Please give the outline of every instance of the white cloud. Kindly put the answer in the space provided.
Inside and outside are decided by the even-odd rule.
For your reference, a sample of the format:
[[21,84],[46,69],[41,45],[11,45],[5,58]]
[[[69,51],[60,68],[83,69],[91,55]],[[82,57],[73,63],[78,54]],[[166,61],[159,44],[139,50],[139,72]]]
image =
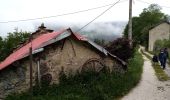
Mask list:
[[[0,3],[0,22],[5,21],[6,21],[35,18],[55,15],[72,12],[86,9],[100,6],[108,4],[110,4],[117,1],[118,0],[1,0]],[[64,22],[78,24],[78,23],[89,22],[106,9],[108,8],[106,7],[107,8],[102,8],[100,9],[82,13],[77,14],[73,15],[59,17],[41,20],[24,22],[14,23],[5,23],[7,24],[0,23],[0,36],[5,36],[7,32],[11,32],[16,26],[20,29],[32,31],[34,30],[34,22],[54,22],[55,24],[59,24],[56,22]],[[128,19],[128,0],[125,2],[123,2],[116,5],[111,9],[95,21],[96,22],[120,21],[127,21]],[[143,8],[147,8],[149,6],[148,4],[140,3],[139,1],[135,0],[134,0],[135,2],[133,5],[133,16],[137,16],[142,12]],[[170,0],[142,0],[151,3],[157,3],[161,5],[168,6],[170,6],[167,4],[170,4]],[[165,13],[170,15],[169,9],[168,8],[164,8],[161,10]],[[119,31],[119,29],[113,29],[116,31]],[[107,30],[109,31],[114,30],[112,29]]]

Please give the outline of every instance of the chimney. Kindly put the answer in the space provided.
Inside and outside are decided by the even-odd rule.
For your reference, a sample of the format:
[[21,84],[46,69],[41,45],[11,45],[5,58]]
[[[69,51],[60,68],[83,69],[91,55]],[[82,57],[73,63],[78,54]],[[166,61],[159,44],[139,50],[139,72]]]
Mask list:
[[45,34],[53,32],[53,30],[49,29],[47,29],[44,25],[44,23],[42,23],[38,28],[36,32],[32,33],[32,39],[34,39],[43,34]]
[[41,32],[46,32],[46,26],[45,28],[44,23],[42,23],[41,26],[38,27],[38,30]]

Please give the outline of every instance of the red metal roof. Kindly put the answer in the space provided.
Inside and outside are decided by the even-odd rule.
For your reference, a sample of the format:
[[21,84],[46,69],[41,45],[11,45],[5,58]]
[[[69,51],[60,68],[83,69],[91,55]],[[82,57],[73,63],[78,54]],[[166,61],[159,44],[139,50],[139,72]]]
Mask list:
[[[29,43],[19,49],[7,57],[4,61],[0,63],[0,70],[1,70],[8,66],[14,62],[21,59],[26,56],[29,55],[29,48],[31,47],[31,43],[29,41]],[[62,31],[55,32],[44,34],[40,36],[35,39],[32,40],[32,50],[35,50],[39,48],[46,42],[54,38],[55,38],[60,34],[66,31],[67,30],[60,30]]]
[[76,33],[75,32],[74,37],[75,35],[78,40],[87,41],[87,38],[86,38],[78,33]]
[[[38,49],[50,44],[50,43],[49,41],[57,38],[58,37],[60,37],[60,33],[61,34],[67,31],[68,33],[68,30],[72,30],[71,29],[66,29],[56,32],[49,33],[41,35],[38,37],[32,40],[32,49],[33,51]],[[4,69],[5,68],[16,61],[21,59],[29,55],[29,48],[31,47],[31,43],[29,41],[29,43],[25,45],[16,51],[14,52],[10,55],[2,62],[0,64],[0,70]],[[74,35],[78,40],[85,41],[92,45],[93,46],[98,50],[105,54],[106,55],[108,55],[109,54],[110,56],[110,53],[102,47],[98,45],[92,41],[89,40],[85,37],[77,33],[73,33],[72,31],[70,33]],[[120,59],[119,60],[116,56],[112,56],[111,54],[111,56],[119,61],[124,65],[126,65],[126,63]],[[64,37],[60,39],[66,38]],[[68,36],[70,36],[69,34]],[[53,41],[55,42],[57,41]],[[47,43],[49,42],[49,44]],[[52,43],[53,43],[52,41],[51,44]]]

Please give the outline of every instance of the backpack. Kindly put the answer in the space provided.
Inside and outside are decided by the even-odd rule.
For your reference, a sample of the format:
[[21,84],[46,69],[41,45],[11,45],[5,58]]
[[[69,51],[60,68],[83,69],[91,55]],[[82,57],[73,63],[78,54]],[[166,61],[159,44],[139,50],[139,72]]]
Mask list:
[[155,54],[152,59],[153,62],[158,62],[158,58]]

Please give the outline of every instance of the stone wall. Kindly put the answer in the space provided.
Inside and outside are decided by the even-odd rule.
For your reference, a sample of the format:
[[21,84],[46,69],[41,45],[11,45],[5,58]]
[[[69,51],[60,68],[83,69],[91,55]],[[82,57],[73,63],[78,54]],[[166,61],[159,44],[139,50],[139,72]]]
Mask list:
[[154,44],[156,40],[169,39],[170,37],[170,25],[166,23],[163,23],[159,25],[149,31],[149,43],[148,47],[149,45],[148,49],[149,51],[153,51],[154,47]]
[[23,66],[17,67],[13,66],[9,66],[11,67],[7,68],[0,72],[1,76],[0,74],[1,78],[0,76],[0,98],[2,98],[10,93],[14,91],[15,93],[16,89],[18,91],[22,91],[21,88],[19,88],[23,82],[24,82],[26,78],[25,74],[26,70]]
[[[73,39],[70,37],[69,39],[63,40],[56,44],[48,47],[45,50],[42,55],[44,55],[42,58],[44,59],[40,59],[40,63],[41,75],[50,74],[51,74],[52,78],[52,80],[51,84],[56,83],[54,84],[59,83],[59,73],[63,70],[66,75],[73,74],[73,76],[76,72],[81,70],[81,68],[86,61],[92,58],[102,59],[101,55],[100,57],[101,52],[96,52],[98,51],[94,49],[96,48],[91,47],[86,43]],[[107,58],[103,58],[103,61],[107,64],[109,68],[113,67],[114,63],[115,64],[114,60],[110,57],[105,57]],[[46,69],[45,71],[41,71],[44,69]]]

